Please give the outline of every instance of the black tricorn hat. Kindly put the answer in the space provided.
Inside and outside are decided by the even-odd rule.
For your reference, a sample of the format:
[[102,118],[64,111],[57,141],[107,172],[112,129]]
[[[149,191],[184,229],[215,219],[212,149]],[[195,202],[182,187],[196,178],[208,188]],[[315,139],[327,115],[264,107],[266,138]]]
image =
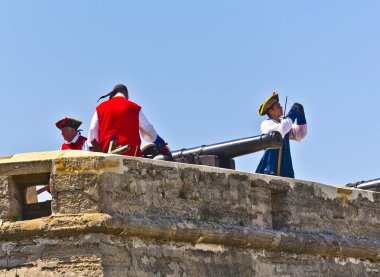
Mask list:
[[78,130],[79,126],[83,123],[80,121],[75,119],[69,118],[66,117],[66,118],[60,120],[55,124],[57,128],[61,129],[65,127],[70,127],[75,129]]
[[263,104],[260,106],[259,111],[259,115],[262,116],[266,114],[267,114],[268,110],[273,107],[273,105],[279,102],[279,97],[277,93],[273,92],[273,94],[265,100]]

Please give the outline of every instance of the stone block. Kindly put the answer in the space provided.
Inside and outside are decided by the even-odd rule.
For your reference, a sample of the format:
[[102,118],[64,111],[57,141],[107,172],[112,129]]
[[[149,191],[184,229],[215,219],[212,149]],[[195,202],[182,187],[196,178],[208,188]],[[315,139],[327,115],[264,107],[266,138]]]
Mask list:
[[13,180],[11,176],[0,176],[0,219],[5,219],[16,220],[22,218],[22,208],[21,197],[20,192]]

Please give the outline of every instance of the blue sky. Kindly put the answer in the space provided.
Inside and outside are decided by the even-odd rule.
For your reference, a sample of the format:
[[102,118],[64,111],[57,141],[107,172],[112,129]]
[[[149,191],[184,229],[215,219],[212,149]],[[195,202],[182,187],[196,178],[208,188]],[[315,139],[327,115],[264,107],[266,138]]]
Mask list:
[[[291,143],[296,178],[334,185],[344,185],[349,182],[379,178],[377,138],[380,134],[377,122],[380,74],[380,38],[378,34],[380,2],[376,1],[181,1],[0,1],[0,115],[3,120],[0,155],[53,150],[59,149],[63,139],[53,123],[66,116],[82,120],[85,136],[99,97],[109,91],[117,82],[128,85],[131,100],[142,105],[144,113],[173,150],[258,135],[263,118],[258,116],[258,106],[274,91],[278,92],[283,103],[288,95],[288,106],[297,101],[304,105],[310,131],[304,141]],[[254,172],[263,152],[236,159],[237,170]]]

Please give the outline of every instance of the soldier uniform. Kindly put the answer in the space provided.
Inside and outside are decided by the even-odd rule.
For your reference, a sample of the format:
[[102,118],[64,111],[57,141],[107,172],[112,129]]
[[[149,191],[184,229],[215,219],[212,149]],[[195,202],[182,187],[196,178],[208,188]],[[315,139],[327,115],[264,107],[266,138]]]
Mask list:
[[[261,133],[266,134],[275,131],[280,132],[283,138],[283,143],[281,149],[270,149],[266,150],[255,172],[258,173],[294,178],[294,173],[290,149],[289,139],[300,141],[307,135],[307,124],[302,104],[296,103],[292,106],[289,112],[284,118],[280,118],[279,114],[283,114],[281,105],[279,103],[279,98],[277,93],[273,93],[259,108],[260,117],[266,114],[270,117],[261,123]],[[277,115],[271,118],[268,111],[273,108],[277,104]],[[279,162],[279,155],[281,160]]]
[[81,130],[78,130],[79,126],[83,123],[80,121],[75,119],[69,118],[65,117],[67,118],[62,119],[57,122],[56,123],[56,127],[62,131],[62,134],[65,140],[61,147],[61,150],[80,150],[89,151],[89,147],[87,143],[87,138],[83,136],[81,136]]
[[123,155],[134,156],[142,156],[140,147],[141,143],[140,133],[143,139],[149,142],[154,142],[158,148],[164,149],[166,144],[163,140],[157,133],[152,124],[148,121],[139,105],[129,100],[128,99],[128,91],[125,85],[120,84],[115,86],[111,92],[99,98],[99,100],[108,96],[110,99],[102,103],[97,107],[92,119],[87,141],[89,145],[95,138],[103,152],[107,153],[111,141],[114,141],[116,147],[125,145],[129,145],[129,150]]

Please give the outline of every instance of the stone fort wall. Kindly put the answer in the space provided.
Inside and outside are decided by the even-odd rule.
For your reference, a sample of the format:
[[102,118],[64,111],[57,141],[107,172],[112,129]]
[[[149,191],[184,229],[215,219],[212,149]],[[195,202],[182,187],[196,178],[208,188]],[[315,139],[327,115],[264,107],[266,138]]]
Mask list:
[[[22,154],[0,158],[0,276],[204,276],[380,276],[380,193],[344,187],[333,187],[307,181],[262,175],[217,168],[104,154],[75,151],[57,151],[51,152]],[[45,203],[34,203],[35,185],[49,183],[52,191],[52,200]]]

